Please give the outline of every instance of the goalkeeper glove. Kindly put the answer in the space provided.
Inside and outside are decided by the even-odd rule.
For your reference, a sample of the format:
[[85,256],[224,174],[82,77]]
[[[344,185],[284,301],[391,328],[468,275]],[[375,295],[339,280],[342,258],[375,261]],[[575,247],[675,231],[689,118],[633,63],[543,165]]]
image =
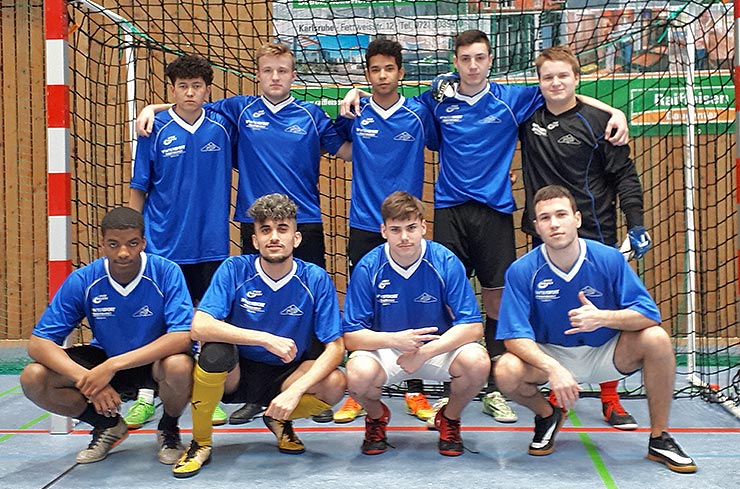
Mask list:
[[460,82],[459,74],[455,72],[449,72],[437,76],[432,82],[430,88],[431,96],[435,101],[440,102],[447,98],[455,96]]
[[649,234],[643,226],[635,226],[628,231],[628,235],[634,259],[641,259],[651,247],[652,242]]

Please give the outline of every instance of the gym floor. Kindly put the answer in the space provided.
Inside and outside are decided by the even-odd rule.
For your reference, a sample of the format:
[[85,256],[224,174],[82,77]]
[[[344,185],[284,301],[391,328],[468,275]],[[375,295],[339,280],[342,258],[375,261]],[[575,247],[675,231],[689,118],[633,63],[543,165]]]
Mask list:
[[[599,398],[589,397],[580,400],[557,437],[555,453],[545,457],[531,457],[525,452],[532,435],[533,415],[522,406],[513,405],[520,421],[501,425],[481,412],[481,401],[473,401],[463,413],[463,437],[467,450],[461,457],[449,458],[437,454],[437,432],[427,430],[422,422],[404,412],[403,397],[384,398],[393,413],[387,439],[395,447],[380,455],[367,456],[360,453],[364,427],[363,417],[348,424],[319,424],[309,420],[295,421],[296,430],[308,448],[303,455],[279,454],[275,439],[259,418],[246,425],[215,427],[213,461],[192,479],[175,480],[169,467],[157,462],[156,421],[162,413],[159,406],[155,420],[135,431],[103,461],[86,465],[75,464],[75,454],[89,444],[89,426],[80,423],[67,435],[50,435],[50,416],[24,397],[16,375],[0,375],[0,408],[5,413],[0,420],[0,488],[56,488],[213,487],[240,487],[361,488],[374,487],[505,488],[509,487],[588,488],[643,488],[647,486],[679,488],[728,488],[740,482],[740,421],[720,407],[697,398],[674,400],[671,417],[672,435],[699,466],[696,474],[678,474],[646,458],[649,420],[646,399],[625,399],[622,403],[641,425],[637,431],[621,432],[606,425],[601,416]],[[189,444],[191,421],[188,411],[180,418],[184,444]],[[240,406],[225,405],[228,414]]]

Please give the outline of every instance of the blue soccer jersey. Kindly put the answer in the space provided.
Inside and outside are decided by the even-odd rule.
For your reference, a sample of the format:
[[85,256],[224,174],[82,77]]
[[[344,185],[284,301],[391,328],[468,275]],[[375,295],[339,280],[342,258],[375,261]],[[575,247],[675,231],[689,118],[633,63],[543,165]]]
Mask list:
[[659,310],[643,284],[617,249],[591,240],[579,239],[580,255],[570,271],[562,272],[549,259],[542,244],[516,261],[507,270],[496,339],[529,338],[539,343],[566,346],[601,346],[619,332],[614,329],[603,327],[591,332],[566,335],[565,331],[571,328],[568,311],[582,307],[577,293],[582,292],[598,309],[613,310],[631,309],[656,322],[661,322]]
[[543,102],[539,87],[532,86],[503,85],[491,82],[485,89],[473,96],[458,94],[441,102],[434,101],[428,91],[420,95],[422,102],[431,109],[438,125],[441,138],[439,152],[440,170],[435,189],[435,208],[446,208],[472,201],[480,202],[499,212],[510,214],[516,209],[510,178],[510,167],[517,143],[519,125],[526,121]]
[[[335,288],[327,272],[318,266],[295,258],[291,272],[277,281],[270,278],[261,268],[258,255],[245,255],[227,258],[214,275],[211,283],[197,309],[240,328],[267,332],[279,336],[293,339],[297,348],[296,362],[301,362],[311,347],[314,337],[326,345],[342,335],[338,302]],[[240,355],[251,360],[273,365],[284,365],[280,358],[262,347],[239,345]]]
[[141,270],[132,282],[124,287],[113,280],[109,273],[108,258],[101,258],[84,267],[74,271],[64,282],[35,327],[32,334],[62,345],[67,336],[86,318],[94,339],[91,344],[102,348],[109,357],[119,355],[143,347],[167,333],[189,331],[193,315],[193,305],[181,270],[175,263],[156,255],[141,253],[142,263]]
[[405,191],[421,199],[424,180],[424,146],[436,151],[438,138],[434,121],[428,109],[414,99],[407,99],[401,96],[395,104],[387,109],[383,109],[370,98],[361,99],[361,114],[353,120],[340,117],[336,120],[337,130],[341,136],[352,141],[352,195],[350,204],[349,225],[354,228],[378,233],[382,222],[380,210],[384,198],[396,191]]
[[320,157],[322,148],[334,155],[345,141],[337,134],[330,117],[316,105],[290,97],[276,106],[262,96],[233,96],[205,106],[222,114],[238,128],[238,157],[239,181],[234,220],[241,222],[254,222],[247,214],[247,210],[256,199],[266,194],[279,193],[288,195],[298,206],[297,223],[322,223],[318,186]]
[[343,326],[344,332],[358,331],[364,328],[380,332],[393,332],[416,328],[437,326],[439,335],[456,325],[481,322],[481,314],[472,288],[467,278],[463,265],[453,253],[443,246],[435,242],[422,240],[422,256],[410,267],[402,268],[391,259],[387,244],[378,246],[362,258],[356,266],[350,281],[345,302],[345,312]]
[[139,136],[131,186],[148,194],[143,209],[148,251],[168,258],[179,264],[189,264],[222,260],[229,256],[229,220],[233,147],[237,139],[232,125],[221,115],[205,110],[194,124],[190,125],[171,109],[156,116],[150,137]]

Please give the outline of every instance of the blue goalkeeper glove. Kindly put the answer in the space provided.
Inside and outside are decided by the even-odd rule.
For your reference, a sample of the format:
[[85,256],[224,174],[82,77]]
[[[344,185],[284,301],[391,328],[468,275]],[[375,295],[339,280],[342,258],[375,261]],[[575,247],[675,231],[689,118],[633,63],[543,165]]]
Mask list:
[[460,80],[459,74],[455,72],[449,72],[437,76],[431,83],[430,91],[432,97],[435,101],[440,102],[447,98],[456,96]]
[[641,259],[651,247],[652,242],[649,234],[643,226],[636,226],[628,231],[628,235],[634,259]]

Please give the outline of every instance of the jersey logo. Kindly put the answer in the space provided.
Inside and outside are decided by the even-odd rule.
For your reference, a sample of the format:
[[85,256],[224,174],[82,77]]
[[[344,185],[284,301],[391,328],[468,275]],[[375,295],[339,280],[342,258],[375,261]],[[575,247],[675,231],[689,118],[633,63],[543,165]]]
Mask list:
[[562,144],[573,145],[581,145],[581,142],[575,137],[571,134],[568,134],[558,139],[558,143]]
[[295,316],[302,316],[303,312],[299,307],[294,304],[292,304],[284,309],[284,310],[280,312],[280,315]]
[[268,128],[270,124],[268,121],[257,121],[249,119],[245,119],[244,122],[246,126],[248,129],[257,130],[264,130]]
[[370,117],[369,117],[361,120],[360,124],[363,126],[374,123],[374,118]]
[[390,280],[384,279],[378,284],[378,288],[382,290],[391,283]]
[[146,305],[141,308],[135,313],[134,312],[133,317],[148,317],[153,316],[153,312],[149,309],[148,305]]
[[558,300],[560,297],[560,289],[548,289],[555,282],[551,279],[544,279],[538,283],[537,282],[535,293],[535,300],[545,303],[550,302],[554,300]]
[[534,122],[533,122],[531,126],[531,132],[537,136],[547,136],[548,133],[547,130],[538,124]]
[[414,302],[416,302],[424,304],[434,303],[439,302],[437,298],[425,292],[415,299],[414,298]]
[[99,304],[103,301],[108,300],[108,298],[107,294],[100,294],[92,299],[92,303],[95,304]]
[[202,152],[217,152],[221,151],[221,148],[213,142],[210,142],[204,146],[199,150]]
[[254,289],[255,290],[251,290],[246,293],[247,298],[251,298],[250,299],[261,296],[264,294],[261,292],[263,291]]
[[490,115],[486,117],[477,122],[480,124],[498,124],[502,122],[499,118],[493,115]]
[[544,279],[537,284],[537,288],[539,289],[543,289],[546,288],[554,283],[552,279]]
[[163,140],[162,144],[166,146],[170,145],[173,142],[177,140],[177,137],[174,135],[172,135]]
[[297,125],[293,125],[285,129],[285,133],[286,132],[294,134],[304,135],[307,133],[302,128]]
[[398,303],[398,294],[378,294],[376,297],[381,306],[386,306],[392,304]]
[[240,307],[246,310],[246,312],[256,314],[263,313],[266,303],[262,302],[249,300],[243,297],[240,300]]
[[263,110],[258,110],[252,114],[252,117],[255,119],[262,117],[265,113],[265,111]]
[[554,129],[558,127],[559,127],[559,121],[555,121],[547,125],[547,129],[550,130]]
[[407,132],[403,132],[395,136],[394,139],[396,141],[403,141],[410,142],[415,141],[415,139],[412,135]]
[[451,113],[460,109],[460,106],[456,104],[454,104],[449,106],[444,110],[448,113]]
[[583,292],[586,297],[602,297],[603,293],[590,286],[585,286],[579,291]]

